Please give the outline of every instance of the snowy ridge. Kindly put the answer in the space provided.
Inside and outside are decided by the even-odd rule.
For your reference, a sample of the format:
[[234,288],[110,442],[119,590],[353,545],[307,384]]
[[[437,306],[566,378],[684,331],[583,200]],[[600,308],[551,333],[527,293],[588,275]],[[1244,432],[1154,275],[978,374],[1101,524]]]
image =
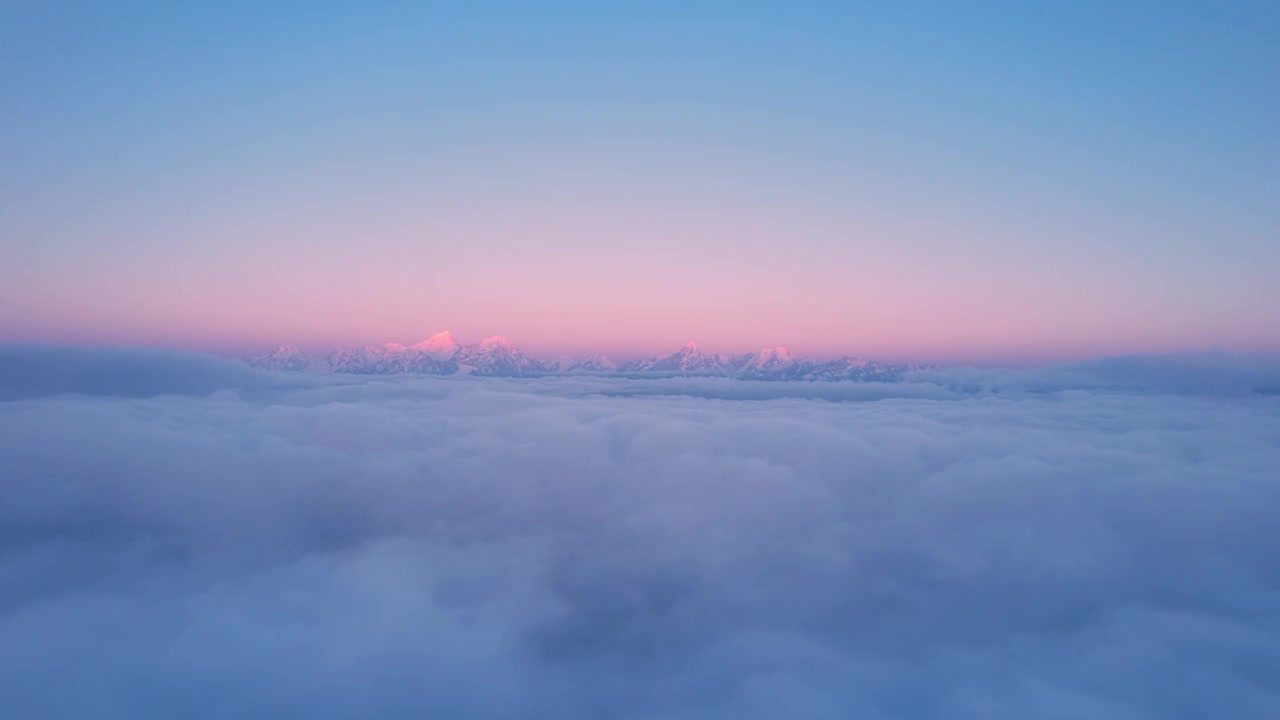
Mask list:
[[544,368],[541,363],[523,354],[517,347],[504,337],[494,336],[477,343],[459,348],[453,359],[460,367],[469,368],[469,374],[480,375],[521,376],[543,372]]
[[409,347],[399,343],[335,350],[322,360],[287,344],[267,354],[246,360],[250,365],[267,370],[291,372],[329,372],[384,375],[405,374],[523,377],[543,375],[588,374],[632,376],[715,376],[749,380],[779,380],[900,382],[910,366],[883,363],[846,356],[833,360],[820,360],[795,356],[784,347],[772,347],[738,356],[705,353],[693,341],[671,354],[659,355],[618,365],[602,354],[575,361],[567,356],[543,363],[526,355],[505,337],[494,336],[470,345],[461,345],[448,330]]
[[330,369],[329,364],[304,352],[292,345],[282,345],[266,355],[249,360],[249,364],[262,369],[277,371],[292,372],[320,371]]
[[689,342],[675,353],[664,356],[658,356],[625,364],[620,369],[624,372],[656,372],[702,374],[724,374],[734,368],[730,358],[722,355],[711,355],[703,353],[695,342]]
[[618,366],[605,355],[601,354],[596,354],[578,362],[574,363],[567,368],[567,372],[595,372],[600,373],[616,371]]
[[416,350],[426,353],[438,359],[445,360],[451,359],[458,352],[461,347],[451,332],[447,330],[436,334],[412,346]]

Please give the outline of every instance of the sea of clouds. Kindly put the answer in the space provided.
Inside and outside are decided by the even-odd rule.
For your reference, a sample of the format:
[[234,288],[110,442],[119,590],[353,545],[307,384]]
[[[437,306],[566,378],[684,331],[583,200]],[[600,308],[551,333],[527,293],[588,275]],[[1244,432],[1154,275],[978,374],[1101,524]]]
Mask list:
[[152,352],[11,348],[0,350],[0,710],[12,718],[1110,718],[1280,718],[1280,361],[1220,354],[1126,358],[1022,371],[967,369],[920,372],[902,384],[772,383],[690,378],[647,380],[576,377],[523,380],[271,374],[215,358]]

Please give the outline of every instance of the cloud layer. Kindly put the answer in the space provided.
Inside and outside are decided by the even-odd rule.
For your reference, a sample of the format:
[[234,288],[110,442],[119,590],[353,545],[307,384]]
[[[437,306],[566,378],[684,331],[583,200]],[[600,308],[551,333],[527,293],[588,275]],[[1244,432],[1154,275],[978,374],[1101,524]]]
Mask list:
[[419,717],[566,718],[1261,718],[1280,714],[1280,401],[1275,364],[1261,359],[1146,358],[1014,373],[942,371],[901,384],[797,384],[688,380],[283,377],[220,361],[172,355],[22,349],[0,351],[0,694],[7,716],[89,718]]

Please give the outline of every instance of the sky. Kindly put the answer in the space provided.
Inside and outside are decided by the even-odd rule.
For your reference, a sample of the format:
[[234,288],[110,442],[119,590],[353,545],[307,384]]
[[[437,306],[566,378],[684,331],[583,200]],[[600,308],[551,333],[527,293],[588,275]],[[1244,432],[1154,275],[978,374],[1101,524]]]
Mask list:
[[712,351],[736,352],[783,344],[798,352],[937,362],[1030,363],[1121,353],[1195,350],[1280,351],[1280,5],[1273,2],[636,2],[95,3],[18,1],[0,4],[0,342],[160,347],[238,355],[289,343],[316,350],[349,344],[414,342],[447,328],[467,342],[500,333],[534,354],[604,351],[621,357],[673,350],[691,339]]
[[893,720],[1183,720],[1280,718],[1280,534],[1274,531],[1280,504],[1280,363],[1216,353],[1118,359],[1024,369],[959,368],[920,372],[898,383],[745,382],[718,378],[545,377],[528,379],[266,373],[232,359],[149,350],[0,347],[0,695],[6,717],[111,720],[259,718],[527,718]]

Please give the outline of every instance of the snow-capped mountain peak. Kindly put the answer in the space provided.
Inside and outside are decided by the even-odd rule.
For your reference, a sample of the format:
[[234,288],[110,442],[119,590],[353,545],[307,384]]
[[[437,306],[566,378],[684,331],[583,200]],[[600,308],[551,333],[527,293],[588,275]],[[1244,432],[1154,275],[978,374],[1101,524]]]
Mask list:
[[617,370],[617,365],[605,355],[601,354],[597,354],[573,365],[568,368],[571,371],[594,372],[607,372]]
[[779,368],[788,366],[794,362],[795,360],[792,354],[786,347],[776,346],[771,348],[765,348],[758,352],[748,363],[750,367],[759,368]]
[[318,363],[316,359],[292,345],[281,345],[274,350],[262,356],[251,358],[246,361],[251,366],[267,370],[293,372],[301,372],[317,368]]
[[459,350],[460,346],[451,332],[447,330],[435,334],[413,346],[414,349],[430,354],[438,358],[446,358],[451,357]]
[[603,355],[596,355],[576,363],[566,355],[546,365],[530,358],[504,336],[492,336],[471,345],[460,345],[450,332],[444,331],[410,347],[393,342],[380,346],[340,348],[323,359],[313,357],[291,345],[284,345],[263,356],[246,360],[252,366],[277,371],[324,371],[365,374],[415,374],[438,375],[463,374],[517,377],[549,373],[639,373],[657,376],[684,375],[705,375],[752,380],[805,380],[899,382],[911,367],[880,363],[847,356],[828,361],[794,356],[787,348],[776,346],[733,357],[703,352],[695,342],[689,342],[673,353],[630,362],[619,367]]
[[659,356],[629,363],[621,369],[631,372],[668,372],[700,374],[722,372],[728,369],[728,359],[719,355],[704,355],[695,342],[688,342],[676,352],[665,356]]
[[501,336],[492,336],[478,343],[460,348],[453,358],[469,374],[492,375],[510,375],[519,376],[537,372],[543,369],[540,363],[524,355],[513,343]]

